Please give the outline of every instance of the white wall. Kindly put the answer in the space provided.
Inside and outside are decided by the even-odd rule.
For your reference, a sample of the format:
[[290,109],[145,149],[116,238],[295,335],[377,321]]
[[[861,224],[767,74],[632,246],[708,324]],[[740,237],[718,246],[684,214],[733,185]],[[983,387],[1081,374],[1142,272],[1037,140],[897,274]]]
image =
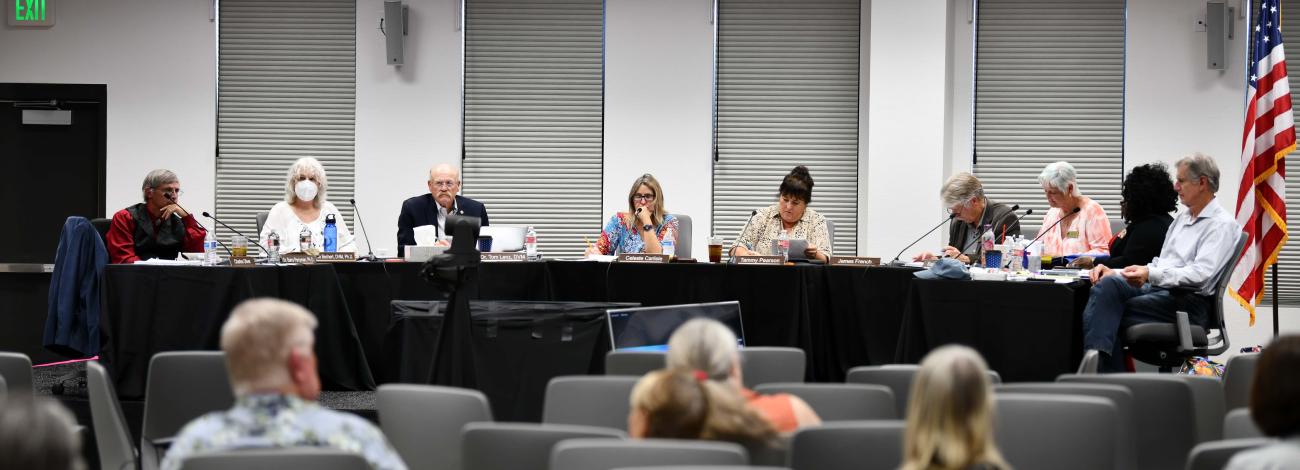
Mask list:
[[[865,228],[865,247],[859,250],[861,254],[888,259],[943,217],[936,190],[946,178],[943,172],[949,146],[944,136],[948,134],[950,106],[947,93],[949,73],[947,18],[951,9],[949,0],[875,0],[870,3],[870,44],[875,45],[870,52],[869,75],[862,88],[868,91],[868,148],[866,162],[866,218],[858,225]],[[941,229],[920,242],[911,251],[938,250],[947,232]]]
[[693,258],[707,259],[707,239],[711,228],[712,184],[711,173],[713,49],[712,0],[607,0],[606,5],[605,121],[605,144],[603,205],[605,216],[619,210],[627,210],[627,195],[632,181],[644,173],[652,173],[662,185],[667,211],[690,215],[693,220]]
[[107,84],[106,216],[140,200],[139,184],[148,171],[158,168],[170,168],[179,175],[184,193],[181,203],[195,213],[212,209],[214,202],[215,138],[215,67],[214,22],[210,21],[210,0],[136,0],[128,4],[98,0],[64,0],[55,5],[56,25],[47,29],[20,29],[0,25],[0,82]]
[[[356,146],[355,162],[357,203],[376,250],[396,255],[396,225],[402,200],[427,192],[427,170],[439,162],[459,166],[461,146],[461,114],[462,38],[460,29],[460,0],[404,0],[409,7],[409,33],[404,42],[404,66],[386,65],[385,38],[377,28],[383,13],[383,0],[359,0],[357,5]],[[356,222],[352,222],[353,230],[359,232]]]

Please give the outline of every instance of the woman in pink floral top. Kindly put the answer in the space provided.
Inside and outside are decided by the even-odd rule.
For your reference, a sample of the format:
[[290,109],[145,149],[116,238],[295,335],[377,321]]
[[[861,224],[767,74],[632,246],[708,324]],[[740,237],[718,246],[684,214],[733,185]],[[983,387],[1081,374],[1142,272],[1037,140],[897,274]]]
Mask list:
[[1112,233],[1108,217],[1103,207],[1095,201],[1082,195],[1077,185],[1075,168],[1067,162],[1059,161],[1048,165],[1038,177],[1051,208],[1046,214],[1038,234],[1043,244],[1043,254],[1058,256],[1086,254],[1108,254]]
[[588,254],[612,255],[622,253],[646,253],[657,254],[662,253],[661,241],[669,234],[676,240],[678,236],[678,220],[673,216],[665,213],[664,202],[660,185],[652,175],[647,173],[635,180],[628,195],[629,211],[616,213],[606,223],[596,244],[588,247]]

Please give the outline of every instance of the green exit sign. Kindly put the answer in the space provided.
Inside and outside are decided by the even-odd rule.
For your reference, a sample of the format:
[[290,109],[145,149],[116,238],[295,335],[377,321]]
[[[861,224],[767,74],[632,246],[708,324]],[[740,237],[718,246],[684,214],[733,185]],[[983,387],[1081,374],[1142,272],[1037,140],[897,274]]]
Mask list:
[[48,27],[54,25],[53,0],[6,0],[7,11],[6,16],[10,26],[27,26]]

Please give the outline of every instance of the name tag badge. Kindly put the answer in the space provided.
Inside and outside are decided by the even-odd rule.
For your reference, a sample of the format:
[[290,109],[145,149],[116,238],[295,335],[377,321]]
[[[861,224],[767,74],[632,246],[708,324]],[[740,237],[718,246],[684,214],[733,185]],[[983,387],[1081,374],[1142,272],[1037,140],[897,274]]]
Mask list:
[[1079,232],[1076,230],[1070,230],[1072,231],[1067,231],[1066,236],[1066,238],[1077,239],[1079,236]]

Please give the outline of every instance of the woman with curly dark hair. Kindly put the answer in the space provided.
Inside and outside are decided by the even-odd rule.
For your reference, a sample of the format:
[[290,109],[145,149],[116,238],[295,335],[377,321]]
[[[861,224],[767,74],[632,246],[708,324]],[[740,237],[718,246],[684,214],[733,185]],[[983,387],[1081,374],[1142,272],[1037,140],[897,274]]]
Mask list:
[[[1125,179],[1122,190],[1121,215],[1128,226],[1114,237],[1110,243],[1110,257],[1098,262],[1116,270],[1132,265],[1146,265],[1160,253],[1169,226],[1172,222],[1171,212],[1175,210],[1178,195],[1173,188],[1173,181],[1166,166],[1160,162],[1134,167]],[[1093,262],[1092,258],[1081,257],[1073,263],[1079,267],[1092,268]]]

